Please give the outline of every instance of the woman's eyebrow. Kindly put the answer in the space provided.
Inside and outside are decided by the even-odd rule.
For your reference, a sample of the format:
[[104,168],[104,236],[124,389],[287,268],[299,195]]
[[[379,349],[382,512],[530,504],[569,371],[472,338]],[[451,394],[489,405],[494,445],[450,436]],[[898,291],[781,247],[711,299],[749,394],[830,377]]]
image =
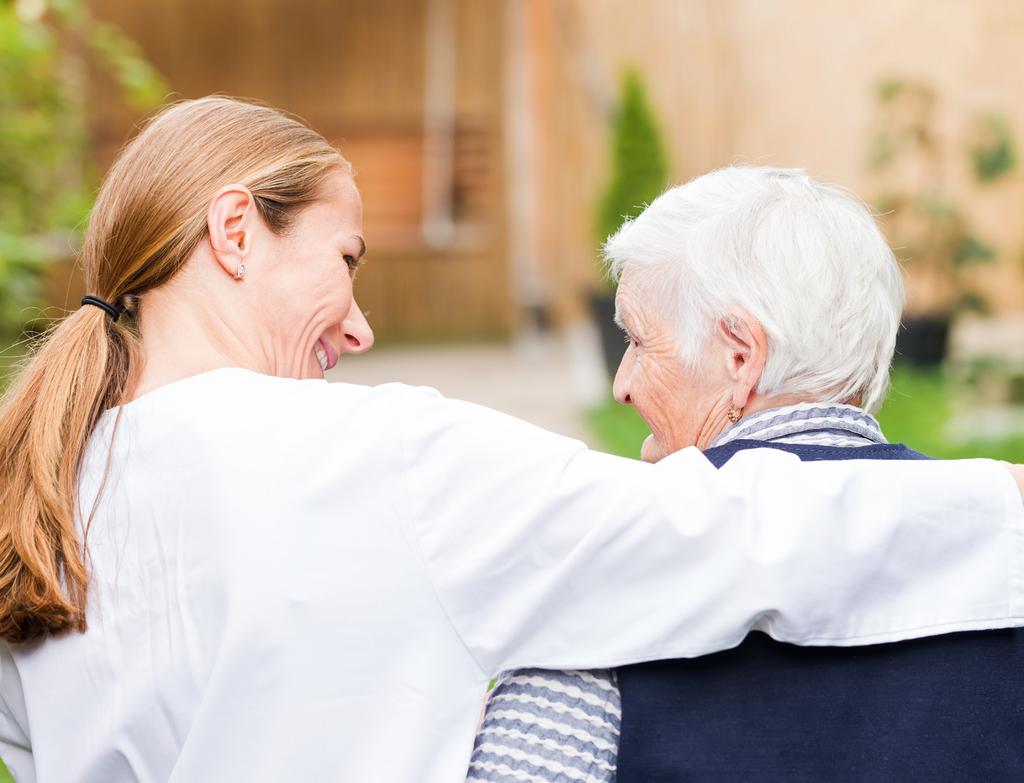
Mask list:
[[626,322],[630,320],[628,314],[623,310],[617,307],[615,313],[613,320],[616,325],[622,330],[627,332],[631,331],[629,324]]

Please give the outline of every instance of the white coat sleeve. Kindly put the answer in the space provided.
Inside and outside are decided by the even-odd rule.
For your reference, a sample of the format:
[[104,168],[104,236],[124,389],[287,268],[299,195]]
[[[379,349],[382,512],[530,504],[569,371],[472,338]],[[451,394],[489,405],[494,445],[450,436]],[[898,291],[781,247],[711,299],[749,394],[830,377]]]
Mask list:
[[16,783],[32,783],[35,779],[35,775],[31,749],[27,729],[27,720],[20,678],[8,646],[0,641],[0,756]]
[[403,428],[410,508],[425,567],[452,625],[485,673],[516,667],[599,668],[652,659],[695,656],[735,646],[755,626],[780,640],[807,645],[854,645],[886,642],[956,631],[1024,625],[1024,511],[1015,483],[1002,465],[989,460],[800,462],[795,456],[766,448],[740,453],[718,471],[695,449],[686,449],[653,465],[591,451],[582,444],[476,405],[445,399],[431,390],[417,390]]

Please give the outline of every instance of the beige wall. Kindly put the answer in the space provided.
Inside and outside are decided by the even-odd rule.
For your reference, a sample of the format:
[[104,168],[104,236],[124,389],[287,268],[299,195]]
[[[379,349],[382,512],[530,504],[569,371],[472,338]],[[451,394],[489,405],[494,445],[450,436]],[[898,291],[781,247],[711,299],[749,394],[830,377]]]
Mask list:
[[[860,0],[856,3],[835,0],[554,0],[545,6],[555,22],[551,60],[556,83],[547,110],[552,136],[551,165],[561,172],[550,191],[550,210],[561,230],[552,242],[550,254],[567,261],[567,267],[552,271],[552,281],[581,288],[594,278],[593,202],[604,181],[607,146],[607,113],[621,71],[632,64],[642,71],[665,130],[675,180],[680,181],[734,161],[804,167],[817,177],[849,187],[870,203],[880,190],[865,169],[875,110],[872,85],[882,76],[910,77],[929,82],[939,94],[939,128],[951,152],[947,165],[951,186],[979,234],[998,250],[998,264],[979,270],[979,280],[991,302],[1000,310],[1024,310],[1024,160],[1007,180],[982,187],[973,182],[964,150],[975,112],[996,110],[1006,115],[1024,154],[1024,4],[1007,0]],[[562,314],[572,313],[576,305],[563,297],[557,300]]]

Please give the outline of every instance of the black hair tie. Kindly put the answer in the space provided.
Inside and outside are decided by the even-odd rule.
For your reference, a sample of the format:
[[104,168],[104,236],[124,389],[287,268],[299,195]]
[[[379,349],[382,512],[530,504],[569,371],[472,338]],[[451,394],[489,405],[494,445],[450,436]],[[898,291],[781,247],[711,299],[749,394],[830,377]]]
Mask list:
[[86,295],[81,301],[81,305],[92,305],[98,307],[103,310],[116,322],[121,314],[121,309],[101,298],[91,295]]

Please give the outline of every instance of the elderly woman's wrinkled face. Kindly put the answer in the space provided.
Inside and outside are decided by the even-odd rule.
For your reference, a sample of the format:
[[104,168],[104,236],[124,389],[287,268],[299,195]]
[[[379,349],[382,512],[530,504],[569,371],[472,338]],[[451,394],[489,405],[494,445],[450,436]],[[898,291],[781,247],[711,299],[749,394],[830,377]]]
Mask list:
[[366,248],[362,236],[362,206],[359,194],[349,173],[337,171],[325,179],[320,199],[301,210],[283,236],[275,238],[261,273],[260,317],[266,325],[277,374],[297,378],[322,378],[325,371],[336,364],[342,353],[362,353],[372,346],[373,334],[354,298],[353,285],[356,270]]
[[641,458],[653,463],[667,455],[691,445],[706,448],[723,427],[724,412],[728,407],[730,382],[725,363],[713,361],[714,352],[709,349],[709,361],[701,362],[697,370],[688,370],[681,361],[675,339],[668,325],[656,308],[644,302],[643,292],[627,270],[620,281],[616,298],[617,321],[626,334],[628,345],[615,377],[613,391],[616,400],[623,404],[632,404],[651,430],[651,435],[642,443]]

